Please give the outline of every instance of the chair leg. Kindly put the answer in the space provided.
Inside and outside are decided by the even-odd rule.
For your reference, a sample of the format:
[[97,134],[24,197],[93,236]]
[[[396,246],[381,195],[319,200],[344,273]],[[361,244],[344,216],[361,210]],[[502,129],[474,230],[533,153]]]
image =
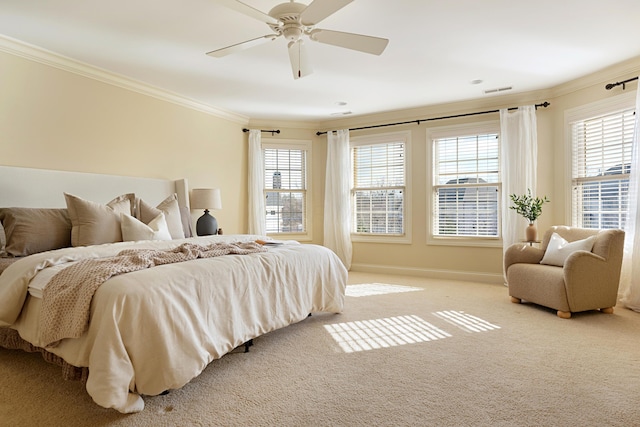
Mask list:
[[521,303],[521,299],[511,296],[511,302],[517,304]]
[[571,312],[566,312],[558,310],[557,312],[557,316],[564,319],[569,319],[571,316]]
[[612,314],[614,311],[614,307],[606,307],[608,308],[603,308],[599,310],[603,313],[610,314]]

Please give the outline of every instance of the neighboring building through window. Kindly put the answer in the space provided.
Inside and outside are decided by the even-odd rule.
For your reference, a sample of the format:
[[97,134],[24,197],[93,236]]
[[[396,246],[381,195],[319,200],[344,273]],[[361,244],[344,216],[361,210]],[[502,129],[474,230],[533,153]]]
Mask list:
[[263,141],[264,169],[266,224],[266,230],[268,234],[285,234],[309,236],[308,184],[311,146],[310,142],[283,142]]
[[500,237],[500,197],[501,186],[499,164],[500,166],[499,123],[491,122],[477,124],[430,129],[428,139],[432,145],[432,186],[431,201],[432,205],[431,226],[431,237],[441,240],[448,238],[475,240]]
[[407,153],[410,134],[406,132],[393,133],[356,138],[351,139],[352,177],[352,232],[355,240],[371,238],[379,238],[383,241],[387,241],[391,238],[396,237],[403,241],[408,240],[407,229]]
[[632,146],[635,122],[634,108],[628,108],[620,110],[602,113],[569,122],[572,147],[572,169],[571,183],[572,191],[572,225],[579,227],[601,229],[619,228],[625,229],[628,206],[628,193]]

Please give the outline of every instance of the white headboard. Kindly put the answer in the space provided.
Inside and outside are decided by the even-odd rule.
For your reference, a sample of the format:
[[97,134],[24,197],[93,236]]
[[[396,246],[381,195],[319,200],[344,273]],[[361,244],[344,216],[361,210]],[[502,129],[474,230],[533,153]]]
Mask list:
[[177,193],[180,206],[190,207],[189,200],[188,183],[186,179],[180,179],[175,181],[169,180],[110,175],[49,170],[4,166],[0,166],[0,207],[64,208],[66,205],[63,193],[66,192],[94,202],[105,203],[122,194],[129,193],[134,193],[151,204],[157,204],[173,193]]

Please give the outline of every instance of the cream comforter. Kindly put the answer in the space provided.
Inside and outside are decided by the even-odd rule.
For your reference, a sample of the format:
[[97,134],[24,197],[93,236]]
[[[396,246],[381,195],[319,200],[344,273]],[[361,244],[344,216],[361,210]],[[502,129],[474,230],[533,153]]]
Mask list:
[[[156,395],[166,390],[181,387],[200,374],[209,363],[249,340],[265,333],[302,320],[313,312],[342,312],[347,273],[339,258],[331,250],[315,245],[285,244],[272,247],[266,252],[246,255],[229,255],[158,266],[113,277],[99,287],[93,298],[89,329],[78,339],[63,339],[58,346],[48,350],[75,366],[90,368],[86,389],[97,404],[123,412],[137,412],[145,408],[141,395]],[[187,241],[199,243],[254,241],[257,236],[232,235],[203,237],[165,242],[135,242],[63,249],[30,256],[13,264],[0,275],[0,325],[15,328],[25,340],[40,348],[39,317],[42,300],[37,296],[56,271],[72,262],[82,259],[108,257],[128,248],[171,249]]]

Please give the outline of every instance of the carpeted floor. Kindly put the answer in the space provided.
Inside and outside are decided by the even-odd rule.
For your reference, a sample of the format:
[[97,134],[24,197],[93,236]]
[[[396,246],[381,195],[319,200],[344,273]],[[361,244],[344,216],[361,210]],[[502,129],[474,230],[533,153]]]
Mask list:
[[299,323],[256,339],[249,353],[235,352],[211,363],[203,373],[181,389],[163,396],[145,397],[145,411],[127,415],[95,406],[80,383],[62,381],[58,368],[43,361],[40,355],[0,349],[0,426],[436,426],[631,426],[640,424],[640,314],[618,307],[612,316],[596,312],[578,313],[568,320],[558,318],[552,310],[528,304],[511,304],[505,286],[444,281],[410,277],[350,273],[350,284],[378,284],[376,286],[350,286],[343,314],[317,314]]

